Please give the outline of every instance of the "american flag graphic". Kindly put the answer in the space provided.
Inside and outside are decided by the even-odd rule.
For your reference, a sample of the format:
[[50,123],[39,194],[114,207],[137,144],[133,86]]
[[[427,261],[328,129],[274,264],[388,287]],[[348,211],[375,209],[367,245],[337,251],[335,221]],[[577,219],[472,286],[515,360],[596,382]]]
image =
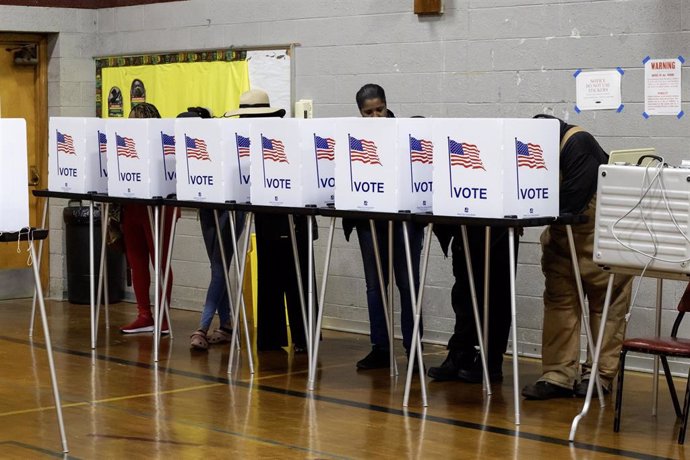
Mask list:
[[317,160],[327,160],[334,161],[334,151],[335,143],[334,139],[330,138],[323,138],[319,136],[315,135],[315,144],[316,154]]
[[99,153],[102,154],[106,154],[107,152],[107,139],[106,134],[99,131],[98,134]]
[[449,138],[449,153],[451,166],[460,166],[471,169],[485,169],[479,155],[480,151],[476,145],[462,142],[457,142]]
[[175,155],[175,137],[161,132],[161,136],[163,152],[164,155]]
[[245,157],[250,157],[250,147],[251,143],[250,138],[246,137],[236,134],[236,139],[238,155],[240,158]]
[[207,146],[204,140],[196,138],[190,137],[185,134],[185,140],[186,154],[188,158],[194,158],[200,160],[211,160],[209,154],[207,150]]
[[57,153],[62,152],[69,155],[76,155],[72,136],[65,134],[56,131],[57,135]]
[[410,154],[412,162],[417,162],[425,164],[432,164],[433,160],[433,144],[431,141],[423,139],[417,139],[414,137],[410,136]]
[[134,140],[128,137],[120,136],[116,134],[116,150],[117,156],[122,156],[130,158],[139,158],[136,151],[135,144]]
[[516,139],[516,147],[517,163],[518,167],[527,167],[531,169],[547,169],[543,157],[543,151],[540,145],[531,143],[524,143]]
[[284,149],[284,144],[280,140],[268,138],[261,135],[262,145],[262,152],[264,160],[270,160],[276,162],[289,163],[286,155]]
[[356,161],[368,164],[373,164],[382,165],[378,156],[376,144],[372,141],[365,139],[358,139],[351,136],[349,137],[351,163]]

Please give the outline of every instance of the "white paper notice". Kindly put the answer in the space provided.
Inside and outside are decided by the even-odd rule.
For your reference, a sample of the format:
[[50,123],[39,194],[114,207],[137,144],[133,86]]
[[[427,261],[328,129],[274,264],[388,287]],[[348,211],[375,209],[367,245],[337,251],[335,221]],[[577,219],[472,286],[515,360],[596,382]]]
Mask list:
[[645,66],[645,113],[647,116],[660,115],[671,115],[678,116],[682,110],[681,105],[681,63],[679,59],[651,59],[646,61]]
[[580,72],[576,78],[576,100],[577,107],[581,110],[594,110],[617,109],[621,106],[621,73],[617,70],[612,70],[608,71],[591,71]]

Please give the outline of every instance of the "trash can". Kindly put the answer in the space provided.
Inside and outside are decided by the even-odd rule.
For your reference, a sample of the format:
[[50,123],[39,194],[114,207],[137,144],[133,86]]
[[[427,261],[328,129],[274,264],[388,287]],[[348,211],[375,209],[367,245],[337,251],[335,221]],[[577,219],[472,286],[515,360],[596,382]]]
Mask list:
[[[69,202],[69,206],[63,209],[63,217],[65,225],[65,252],[67,271],[68,300],[72,303],[79,304],[90,304],[89,240],[89,206],[81,206],[81,202]],[[115,303],[121,301],[124,295],[125,275],[125,257],[122,252],[108,247],[107,252],[109,303]],[[96,278],[95,294],[97,294],[97,278],[100,265],[101,241],[101,216],[100,207],[94,206],[94,271]]]

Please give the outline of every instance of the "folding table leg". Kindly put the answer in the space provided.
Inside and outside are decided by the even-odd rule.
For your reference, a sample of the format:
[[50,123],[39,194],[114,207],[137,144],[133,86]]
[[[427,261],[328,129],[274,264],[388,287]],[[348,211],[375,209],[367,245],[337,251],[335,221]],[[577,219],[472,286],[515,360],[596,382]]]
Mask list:
[[511,307],[512,339],[513,354],[512,358],[513,370],[513,387],[515,411],[515,424],[520,425],[521,404],[519,382],[518,353],[517,328],[516,299],[516,265],[515,242],[515,229],[509,226],[509,258]]
[[[373,219],[369,220],[374,252],[374,257],[376,265],[382,300],[382,304],[389,340],[389,347],[392,349],[394,339],[393,332],[389,318],[389,310],[388,303],[389,299],[386,290],[385,286],[377,234],[375,224]],[[390,375],[394,376],[398,374],[397,363],[393,356],[390,362]]]
[[91,348],[96,349],[96,316],[95,293],[95,257],[94,253],[95,249],[94,238],[94,202],[89,200],[89,269],[90,291],[90,314],[91,336]]
[[61,399],[58,385],[54,360],[51,340],[42,290],[39,267],[34,249],[33,241],[29,241],[29,245],[37,295],[40,311],[47,352],[50,371],[52,389],[56,410],[63,451],[65,453],[69,452],[65,430],[61,403]]
[[[661,318],[663,298],[663,278],[657,278],[656,293],[656,304],[655,333],[658,338],[661,334]],[[659,380],[659,355],[654,355],[653,372],[652,404],[652,415],[657,416]]]
[[307,344],[307,349],[308,361],[311,361],[312,355],[312,351],[310,337],[309,325],[307,317],[306,305],[304,293],[304,285],[301,272],[301,266],[294,224],[294,216],[290,214],[288,215],[290,236],[291,240],[296,274],[296,280],[298,288],[304,331]]
[[[611,273],[609,278],[601,320],[593,358],[592,369],[598,370],[600,354],[603,340],[604,334],[612,293],[614,278],[615,274]],[[590,406],[594,388],[595,379],[590,379],[584,404],[582,410],[573,420],[569,436],[569,441],[574,442],[575,435],[580,421],[587,415]]]
[[[413,302],[414,312],[413,340],[411,346],[404,393],[403,406],[407,408],[409,401],[409,396],[412,379],[413,364],[416,356],[419,371],[420,383],[422,387],[423,407],[428,405],[426,390],[426,386],[419,328],[421,319],[423,300],[424,287],[426,279],[431,240],[433,236],[432,232],[433,228],[433,223],[429,223],[424,242],[422,263],[419,284],[419,291],[416,298]],[[408,270],[411,270],[411,264],[409,248],[409,238],[407,232],[407,227],[405,227],[406,247],[406,253],[408,260]],[[414,284],[411,284],[413,290]]]
[[[32,307],[29,330],[29,337],[33,336],[35,317],[37,297],[37,291],[35,287],[33,295]],[[41,220],[41,229],[45,229],[49,202],[49,198],[44,198],[43,214]],[[43,247],[44,240],[40,240],[39,243],[38,255],[38,259],[36,262],[40,271],[40,263],[42,259],[42,255]]]
[[470,291],[472,302],[475,326],[480,353],[480,357],[482,364],[484,387],[486,389],[488,396],[492,394],[489,377],[486,352],[482,338],[482,334],[475,285],[469,245],[466,226],[462,224],[461,230],[469,283]]
[[[242,289],[246,264],[247,250],[249,246],[250,229],[252,223],[253,215],[251,212],[247,212],[245,219],[244,232],[244,240],[240,260],[238,265],[239,267],[238,280],[237,278],[238,287],[236,291],[236,300],[233,305],[239,305],[242,300]],[[234,338],[232,339],[228,362],[228,374],[232,376],[232,371],[234,363],[234,357],[236,348],[236,342]],[[239,318],[240,308],[236,308],[234,313],[233,324],[238,324]],[[251,347],[246,350],[250,355],[250,364],[251,362]],[[233,328],[233,334],[237,334],[238,332],[237,328]],[[233,225],[231,219],[231,229],[233,229]],[[233,241],[235,237],[233,234]]]
[[[251,345],[251,339],[247,320],[246,307],[242,293],[243,283],[243,272],[240,271],[240,259],[238,253],[238,245],[237,247],[238,236],[236,231],[235,220],[236,215],[234,211],[229,211],[229,220],[231,236],[233,247],[233,258],[235,262],[235,268],[236,276],[239,281],[238,289],[239,293],[239,304],[235,303],[235,308],[238,308],[242,316],[246,346],[250,371],[251,376],[254,374],[254,366],[253,355]],[[247,238],[251,235],[251,228],[250,230],[251,220],[248,225],[246,218],[245,219],[244,233]],[[243,268],[246,261],[246,253],[248,249],[248,238],[244,252],[244,259],[242,263]],[[234,322],[233,327],[237,327]],[[237,345],[239,346],[239,341]]]
[[[593,353],[594,347],[589,318],[589,313],[584,301],[584,294],[578,260],[571,225],[566,225],[566,229],[574,276],[578,293],[578,298],[582,316],[582,320],[584,327],[589,352]],[[601,408],[605,406],[605,401],[598,371],[599,370],[592,368],[592,376],[596,381],[600,404]]]
[[308,390],[313,392],[315,385],[315,377],[320,341],[320,334],[321,330],[325,299],[325,295],[329,270],[335,226],[336,217],[331,217],[328,236],[321,286],[319,293],[318,309],[317,314],[317,320],[313,343],[313,355],[310,363],[310,367],[308,383]]
[[[234,317],[234,307],[232,303],[232,291],[230,285],[230,279],[229,275],[230,267],[227,262],[227,261],[222,234],[218,216],[218,210],[214,208],[213,212],[216,231],[216,235],[222,263],[224,268],[224,276],[228,298],[230,312]],[[239,334],[234,334],[235,339],[239,341]],[[238,326],[233,324],[232,327],[237,328]],[[240,346],[238,341],[238,346]]]

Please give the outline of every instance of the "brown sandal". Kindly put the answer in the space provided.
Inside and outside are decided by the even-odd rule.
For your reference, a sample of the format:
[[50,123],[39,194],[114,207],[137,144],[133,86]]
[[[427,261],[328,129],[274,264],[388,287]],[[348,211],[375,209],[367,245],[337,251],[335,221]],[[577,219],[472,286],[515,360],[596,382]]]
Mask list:
[[207,337],[206,332],[202,330],[196,330],[191,336],[191,348],[198,350],[208,350],[209,344]]
[[213,333],[208,337],[209,344],[213,344],[228,343],[232,340],[232,332],[229,332],[223,329],[219,328],[220,329],[215,329]]

